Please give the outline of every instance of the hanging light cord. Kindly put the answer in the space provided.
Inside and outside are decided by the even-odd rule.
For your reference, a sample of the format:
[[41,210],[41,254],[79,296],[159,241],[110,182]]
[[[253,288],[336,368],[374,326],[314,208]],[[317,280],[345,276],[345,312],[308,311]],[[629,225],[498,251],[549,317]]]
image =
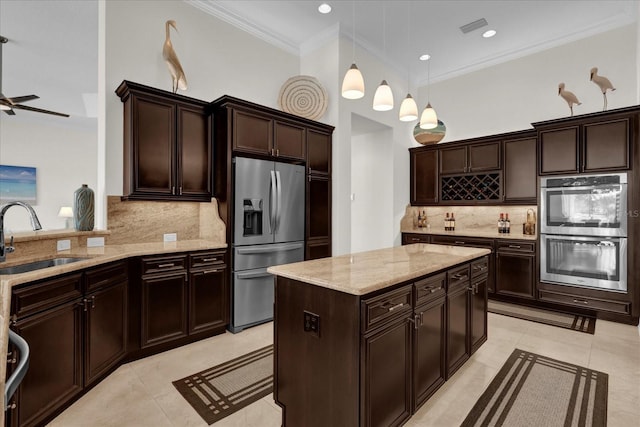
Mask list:
[[[408,2],[407,15],[407,47],[409,48],[410,44],[410,12],[411,2]],[[407,93],[411,92],[410,91],[410,74],[411,60],[411,56],[410,49],[409,49],[408,58],[407,79],[408,84],[407,89]]]
[[353,1],[352,4],[352,29],[353,33],[352,40],[352,55],[353,59],[352,63],[355,63],[355,1]]

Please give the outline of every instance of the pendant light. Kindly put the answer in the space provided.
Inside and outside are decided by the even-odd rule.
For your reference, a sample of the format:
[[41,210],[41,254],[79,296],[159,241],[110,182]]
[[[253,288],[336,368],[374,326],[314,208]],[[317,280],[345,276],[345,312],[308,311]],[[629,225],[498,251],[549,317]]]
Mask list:
[[[432,107],[429,100],[429,77],[429,62],[427,62],[427,95],[428,101],[427,105],[423,111],[421,115],[420,122],[420,129],[432,129],[438,127],[438,121],[437,116],[435,111]],[[429,61],[431,56],[423,54],[424,60]]]
[[[382,80],[374,95],[373,104],[373,109],[377,111],[388,111],[393,109],[394,105],[393,95],[391,89],[386,81],[387,80]],[[386,10],[383,4],[383,52],[386,56]]]
[[352,21],[353,37],[352,36],[353,47],[352,51],[353,59],[353,63],[345,75],[342,85],[342,96],[347,99],[359,99],[363,97],[365,89],[363,76],[355,63],[355,0],[352,4],[353,8]]
[[[410,90],[410,65],[411,61],[409,59],[408,63],[407,76],[407,85],[408,91],[407,95],[400,105],[399,114],[399,120],[405,122],[409,122],[418,119],[418,108],[416,102],[413,98],[409,92]],[[407,9],[407,46],[410,46],[410,8],[411,4],[409,1]]]

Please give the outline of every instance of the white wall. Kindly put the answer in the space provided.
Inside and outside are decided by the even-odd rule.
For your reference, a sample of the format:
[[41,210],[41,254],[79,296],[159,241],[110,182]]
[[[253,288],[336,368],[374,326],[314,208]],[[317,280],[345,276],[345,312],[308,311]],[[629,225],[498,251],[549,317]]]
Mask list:
[[[530,123],[570,116],[570,111],[566,103],[558,94],[558,84],[564,81],[567,90],[574,92],[583,105],[574,106],[574,115],[602,111],[603,99],[599,88],[589,80],[591,67],[597,66],[600,74],[609,78],[618,90],[608,93],[608,110],[638,104],[637,25],[624,27],[455,78],[430,84],[430,99],[439,116],[448,128],[444,142],[448,141],[530,128]],[[421,86],[419,99],[426,99],[426,86]]]
[[[83,184],[87,184],[94,189],[97,181],[96,162],[96,129],[80,129],[30,120],[22,120],[16,116],[8,117],[0,116],[0,164],[35,167],[37,176],[37,202],[33,206],[44,230],[65,228],[65,220],[57,217],[60,206],[73,206],[73,192]],[[31,230],[28,213],[22,207],[12,207],[5,216],[5,233]]]
[[109,0],[106,4],[106,170],[107,177],[106,188],[107,195],[122,195],[123,157],[122,146],[123,118],[122,102],[113,92],[124,79],[170,91],[171,87],[170,75],[162,58],[162,48],[165,37],[165,20],[172,19],[176,21],[179,33],[171,32],[171,39],[185,72],[189,88],[179,94],[209,101],[226,94],[275,108],[280,87],[289,77],[299,74],[299,60],[297,56],[289,54],[179,0],[151,1],[131,1]]
[[355,197],[351,204],[351,252],[358,252],[388,247],[393,245],[394,238],[393,233],[394,225],[393,206],[390,202],[393,198],[393,165],[392,158],[393,148],[392,144],[393,132],[389,127],[387,130],[352,136],[351,141],[351,191]]

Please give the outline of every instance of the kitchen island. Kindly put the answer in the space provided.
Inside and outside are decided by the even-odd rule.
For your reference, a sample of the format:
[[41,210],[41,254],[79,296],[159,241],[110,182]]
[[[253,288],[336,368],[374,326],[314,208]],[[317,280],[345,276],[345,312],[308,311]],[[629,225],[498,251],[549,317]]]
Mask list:
[[283,426],[401,426],[454,373],[487,338],[486,325],[488,249],[422,244],[404,246],[271,267],[267,270],[276,276],[274,320],[274,398],[283,409]]

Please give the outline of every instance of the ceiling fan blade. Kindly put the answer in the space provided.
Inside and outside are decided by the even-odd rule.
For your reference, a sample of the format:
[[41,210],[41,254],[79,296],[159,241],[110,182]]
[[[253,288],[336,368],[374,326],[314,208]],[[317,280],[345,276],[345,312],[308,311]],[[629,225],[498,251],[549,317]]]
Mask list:
[[67,114],[52,111],[48,110],[41,109],[17,104],[19,105],[13,105],[12,108],[14,109],[18,109],[36,112],[54,115],[64,117],[69,117],[69,115]]
[[35,95],[29,95],[27,96],[13,97],[7,98],[2,99],[13,105],[37,99],[39,99],[39,97]]

